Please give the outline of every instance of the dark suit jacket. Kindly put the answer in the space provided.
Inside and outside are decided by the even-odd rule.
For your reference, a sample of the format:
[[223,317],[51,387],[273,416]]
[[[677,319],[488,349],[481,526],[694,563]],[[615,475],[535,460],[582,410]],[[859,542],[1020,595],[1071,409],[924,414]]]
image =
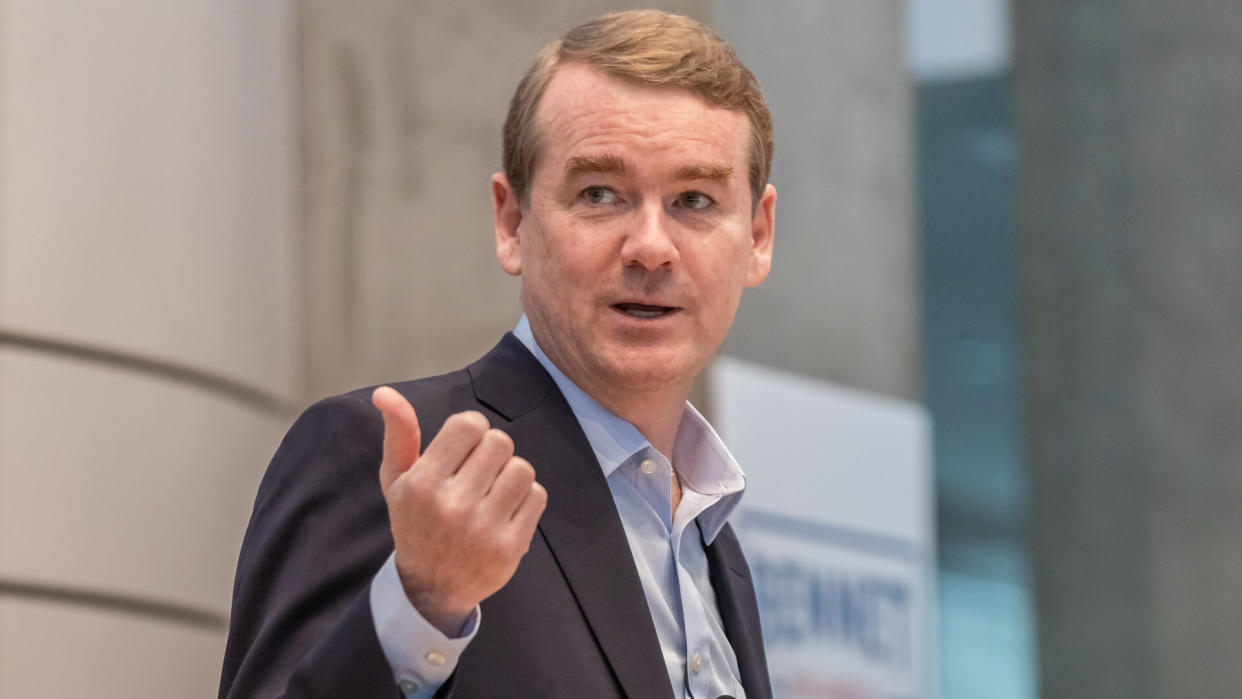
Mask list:
[[[447,375],[394,385],[416,408],[426,446],[449,415],[467,409],[479,410],[513,438],[517,453],[531,462],[550,497],[529,550],[509,583],[482,604],[482,626],[438,697],[570,699],[620,697],[648,699],[672,696],[657,637],[620,520],[595,455],[567,403],[545,370],[516,338],[508,334],[489,354],[465,369]],[[400,697],[374,629],[369,604],[369,583],[394,548],[378,478],[383,429],[380,413],[370,405],[367,389],[317,402],[298,419],[278,449],[261,484],[239,558],[220,697]],[[753,586],[735,535],[727,525],[707,550],[713,583],[726,632],[736,654],[743,685],[750,699],[771,697]]]

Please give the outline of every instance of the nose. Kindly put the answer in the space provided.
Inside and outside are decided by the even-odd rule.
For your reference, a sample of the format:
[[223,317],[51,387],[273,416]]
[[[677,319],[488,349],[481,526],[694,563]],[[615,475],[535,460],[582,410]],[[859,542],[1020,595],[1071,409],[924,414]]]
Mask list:
[[675,264],[679,258],[679,251],[670,234],[668,221],[662,207],[645,207],[639,211],[639,218],[627,232],[621,251],[623,263],[628,267],[639,266],[650,271]]

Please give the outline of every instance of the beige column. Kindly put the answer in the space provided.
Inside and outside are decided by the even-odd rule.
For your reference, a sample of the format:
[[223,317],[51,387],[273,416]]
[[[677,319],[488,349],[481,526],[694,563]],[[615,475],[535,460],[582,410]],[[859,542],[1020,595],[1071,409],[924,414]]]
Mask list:
[[208,0],[83,3],[58,0],[0,0],[0,697],[213,697],[218,680],[234,562],[260,472],[300,394],[301,354],[297,336],[297,257],[289,223],[289,14],[284,3]]

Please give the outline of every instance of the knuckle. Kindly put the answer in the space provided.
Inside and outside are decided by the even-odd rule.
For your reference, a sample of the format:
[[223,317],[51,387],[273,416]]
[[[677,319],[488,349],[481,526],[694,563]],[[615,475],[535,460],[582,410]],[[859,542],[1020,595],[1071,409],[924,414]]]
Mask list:
[[472,542],[472,545],[482,549],[487,549],[488,543],[490,536],[489,528],[484,518],[463,515],[460,521],[461,532],[466,540]]
[[497,558],[506,558],[510,556],[515,544],[514,538],[507,530],[494,537],[491,541],[491,553]]
[[416,506],[423,498],[423,490],[417,481],[409,478],[396,482],[390,490],[390,500],[400,503],[409,503]]
[[458,435],[474,442],[479,441],[484,435],[488,428],[488,423],[485,417],[476,411],[466,411],[452,415],[445,422],[440,434]]
[[449,419],[455,420],[460,429],[481,437],[488,429],[490,425],[486,417],[480,412],[471,410],[458,413]]
[[398,482],[388,490],[384,492],[384,498],[388,508],[391,511],[405,508],[410,499],[409,489],[404,487]]
[[512,526],[507,526],[496,536],[496,546],[498,550],[507,554],[513,552],[519,551],[522,543],[520,534],[514,530]]
[[419,499],[424,499],[434,493],[435,483],[428,470],[423,468],[424,464],[417,464],[404,474],[398,482],[403,483],[404,489]]
[[492,559],[498,556],[503,550],[501,538],[497,534],[494,527],[481,527],[471,531],[468,537],[471,547],[476,554],[486,559]]
[[466,518],[467,508],[466,504],[460,497],[452,496],[447,496],[436,499],[434,509],[441,519],[447,521],[454,523],[462,522]]
[[389,500],[401,502],[418,500],[422,491],[420,484],[414,474],[406,473],[396,479],[385,493]]
[[514,448],[513,439],[505,432],[496,428],[492,428],[487,430],[483,438],[491,448],[508,456],[512,455]]
[[539,482],[531,482],[530,489],[528,497],[532,498],[541,510],[546,506],[548,495],[546,490]]
[[521,457],[514,456],[510,458],[506,464],[505,469],[514,479],[521,483],[526,483],[533,482],[535,477],[535,471],[532,465],[528,461]]
[[524,556],[529,550],[531,546],[533,538],[533,532],[529,532],[515,528],[511,535],[511,550],[519,557]]

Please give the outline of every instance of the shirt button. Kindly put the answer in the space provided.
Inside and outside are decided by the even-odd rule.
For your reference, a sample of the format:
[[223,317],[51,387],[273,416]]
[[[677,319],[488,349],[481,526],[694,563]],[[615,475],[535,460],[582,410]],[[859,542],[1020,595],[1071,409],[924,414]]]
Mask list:
[[405,680],[401,680],[398,685],[401,692],[406,696],[410,696],[419,690],[419,684],[407,679]]
[[644,459],[640,465],[642,472],[649,475],[655,473],[657,466],[653,460],[649,459]]
[[430,665],[439,667],[444,665],[446,661],[444,654],[437,650],[430,650],[425,655],[425,659]]
[[693,657],[690,664],[690,668],[692,672],[697,674],[702,668],[703,663],[703,659],[701,655],[696,653]]

